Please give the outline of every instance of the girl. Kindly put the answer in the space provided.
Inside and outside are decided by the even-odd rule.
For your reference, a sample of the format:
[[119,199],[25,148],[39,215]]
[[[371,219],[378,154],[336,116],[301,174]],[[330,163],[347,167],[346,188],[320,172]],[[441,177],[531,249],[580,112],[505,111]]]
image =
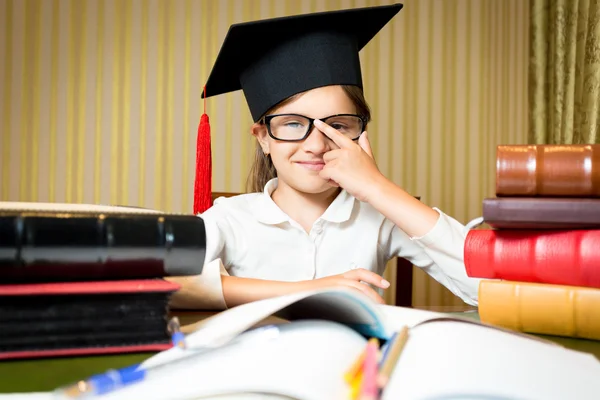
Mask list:
[[[361,291],[382,304],[381,295],[365,282],[381,290],[390,286],[381,276],[389,259],[404,256],[469,304],[476,305],[478,280],[467,277],[463,261],[463,248],[467,228],[440,210],[426,206],[382,175],[374,162],[366,128],[372,115],[363,95],[358,52],[400,9],[402,5],[393,5],[296,16],[235,25],[229,31],[206,86],[206,97],[243,88],[254,122],[251,131],[257,142],[257,150],[249,181],[251,193],[217,200],[213,206],[201,215],[206,224],[207,244],[206,262],[202,275],[175,279],[183,288],[173,296],[172,306],[178,308],[225,308],[251,301],[301,290],[346,286]],[[255,43],[270,43],[263,48]]]

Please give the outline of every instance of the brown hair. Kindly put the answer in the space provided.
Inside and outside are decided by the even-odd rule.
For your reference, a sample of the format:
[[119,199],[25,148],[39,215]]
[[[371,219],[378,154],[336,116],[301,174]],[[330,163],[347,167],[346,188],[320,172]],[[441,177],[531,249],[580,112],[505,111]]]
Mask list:
[[[273,178],[277,177],[277,173],[270,157],[264,154],[260,145],[257,142],[255,153],[254,160],[247,179],[247,192],[262,192],[267,182]],[[355,105],[357,114],[366,118],[368,123],[371,119],[371,113],[370,108],[364,96],[363,90],[357,86],[347,85],[342,85],[343,90]],[[289,97],[267,111],[265,115],[271,114],[278,108],[292,101],[302,94],[301,93]]]

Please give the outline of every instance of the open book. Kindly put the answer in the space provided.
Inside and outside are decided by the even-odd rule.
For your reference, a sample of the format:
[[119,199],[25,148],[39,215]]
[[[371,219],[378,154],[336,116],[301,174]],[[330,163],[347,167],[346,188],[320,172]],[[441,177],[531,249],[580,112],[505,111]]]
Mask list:
[[[144,379],[98,397],[104,400],[127,399],[168,400],[209,399],[286,398],[307,400],[348,399],[350,390],[343,376],[365,347],[368,336],[374,335],[384,340],[394,331],[404,326],[410,326],[409,338],[388,383],[382,394],[382,399],[541,399],[600,399],[600,362],[591,355],[566,349],[558,345],[518,333],[483,325],[466,318],[454,318],[445,314],[375,304],[363,294],[348,290],[332,289],[293,294],[247,304],[230,309],[206,320],[186,337],[186,349],[175,347],[157,354],[137,367],[146,371]],[[286,318],[281,324],[256,326],[263,318],[276,315]],[[34,398],[43,399],[43,394],[39,393]]]

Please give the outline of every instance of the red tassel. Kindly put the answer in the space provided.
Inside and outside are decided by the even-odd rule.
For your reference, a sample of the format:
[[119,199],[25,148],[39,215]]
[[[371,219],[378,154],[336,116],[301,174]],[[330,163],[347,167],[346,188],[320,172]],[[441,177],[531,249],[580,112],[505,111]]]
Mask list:
[[197,137],[196,170],[194,192],[194,216],[205,211],[212,205],[212,190],[211,186],[212,180],[211,138],[209,118],[206,112],[206,89],[204,86],[204,110],[200,120]]

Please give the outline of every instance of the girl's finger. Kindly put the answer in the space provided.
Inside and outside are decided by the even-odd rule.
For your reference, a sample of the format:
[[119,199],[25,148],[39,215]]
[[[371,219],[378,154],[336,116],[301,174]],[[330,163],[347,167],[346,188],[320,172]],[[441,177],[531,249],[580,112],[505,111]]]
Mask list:
[[328,163],[338,158],[340,155],[341,150],[339,149],[334,149],[336,150],[331,150],[323,154],[323,159],[325,163]]
[[371,271],[361,268],[359,268],[348,272],[344,275],[349,278],[368,283],[380,288],[385,289],[390,288],[390,283],[379,275]]
[[359,290],[363,293],[369,297],[374,301],[380,304],[385,304],[385,302],[383,298],[373,289],[370,286],[352,281],[349,281],[349,286],[350,286]]
[[366,131],[359,137],[358,142],[359,146],[372,158],[373,158],[373,153],[367,136],[367,132]]
[[328,137],[338,146],[342,149],[346,148],[350,148],[356,144],[353,141],[340,133],[334,128],[319,120],[315,120],[314,123],[315,126]]

